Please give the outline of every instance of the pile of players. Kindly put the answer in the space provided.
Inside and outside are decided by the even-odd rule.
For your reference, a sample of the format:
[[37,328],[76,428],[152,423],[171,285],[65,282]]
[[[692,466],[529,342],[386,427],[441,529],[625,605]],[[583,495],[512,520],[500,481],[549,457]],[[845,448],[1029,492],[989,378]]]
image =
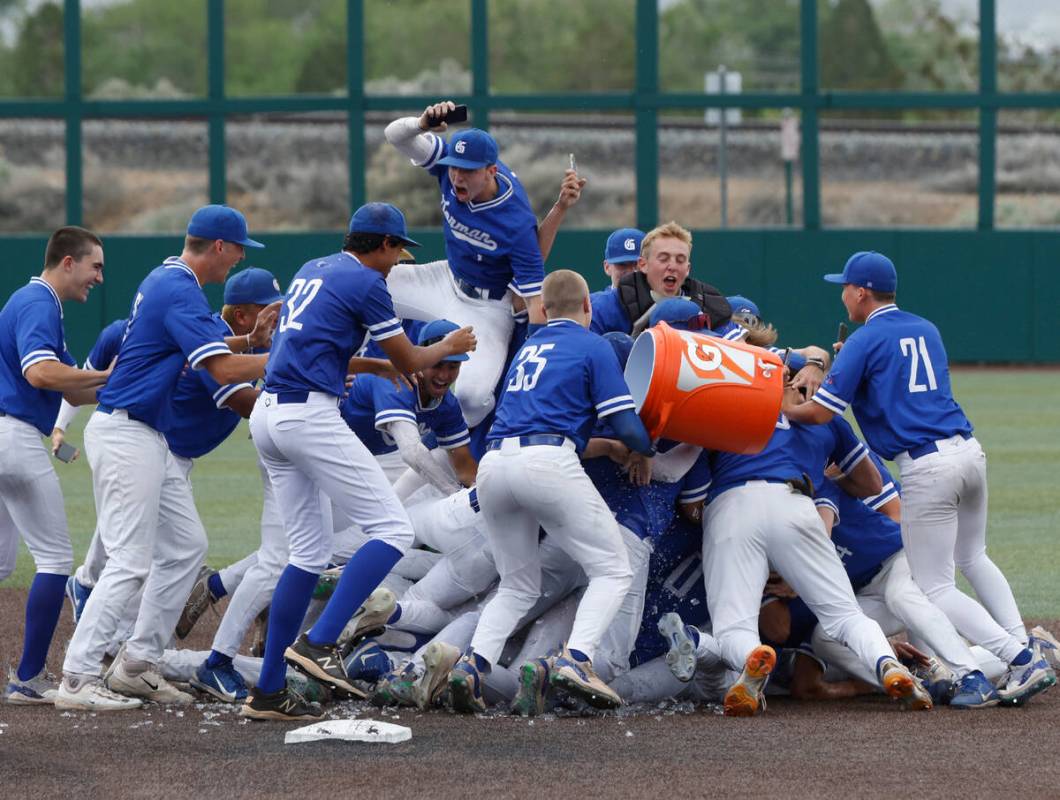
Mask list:
[[[834,276],[851,322],[863,324],[845,343],[787,349],[787,392],[772,437],[760,454],[738,455],[648,436],[622,372],[635,337],[653,325],[777,350],[778,333],[745,296],[727,296],[691,276],[692,235],[673,221],[648,232],[622,228],[607,239],[603,267],[612,285],[594,294],[576,271],[543,269],[557,230],[586,183],[572,168],[564,175],[558,201],[541,223],[489,134],[472,128],[443,139],[450,102],[389,124],[386,140],[439,181],[446,260],[416,265],[403,214],[389,203],[370,203],[354,212],[340,251],[305,262],[286,290],[263,268],[227,274],[256,243],[239,211],[221,205],[200,208],[189,223],[183,250],[146,275],[126,317],[105,328],[81,370],[65,350],[61,303],[84,300],[103,277],[103,243],[84,228],[63,227],[49,239],[43,274],[12,295],[0,315],[0,578],[11,572],[19,533],[35,559],[21,660],[9,673],[5,701],[89,711],[130,709],[146,701],[189,704],[196,688],[256,719],[314,719],[335,696],[475,713],[497,704],[530,715],[560,705],[604,709],[670,697],[722,704],[727,715],[750,716],[764,709],[767,689],[811,700],[883,692],[910,709],[1020,705],[1056,682],[1057,641],[1044,629],[1026,630],[1006,579],[986,554],[986,458],[952,393],[943,342],[932,323],[897,308],[897,269],[882,253],[856,252]],[[190,489],[194,462],[220,444],[248,417],[264,489],[260,549],[218,572],[201,566],[208,544]],[[53,454],[70,458],[64,432],[82,404],[96,404],[84,433],[99,521],[86,560],[75,572],[57,475],[39,438],[50,435]],[[56,685],[44,664],[66,595],[78,621]],[[176,647],[211,605],[229,597],[208,653]],[[225,281],[223,310],[211,311],[201,286]],[[956,567],[969,579],[979,602],[956,588]],[[841,416],[850,406],[866,441]],[[895,481],[881,459],[894,460],[902,475]],[[253,655],[238,654],[253,628]]]

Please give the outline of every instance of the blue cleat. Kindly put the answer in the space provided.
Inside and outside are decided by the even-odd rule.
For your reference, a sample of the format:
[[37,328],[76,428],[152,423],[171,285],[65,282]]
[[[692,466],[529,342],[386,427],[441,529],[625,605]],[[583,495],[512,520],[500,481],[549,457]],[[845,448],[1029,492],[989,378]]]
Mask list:
[[86,586],[77,581],[76,577],[71,575],[67,580],[65,592],[67,597],[70,601],[72,614],[75,626],[78,623],[82,614],[86,603],[92,591],[92,587]]
[[486,711],[486,706],[482,693],[482,671],[478,663],[481,658],[469,650],[460,659],[455,665],[449,674],[450,699],[452,710],[461,713],[480,713]]
[[949,699],[949,705],[954,708],[963,709],[984,708],[997,705],[1001,699],[997,690],[981,671],[977,670],[964,675],[956,685],[953,696]]
[[696,669],[696,656],[699,640],[699,632],[692,626],[684,624],[678,613],[670,612],[660,617],[657,625],[659,632],[667,642],[669,649],[665,657],[666,663],[675,677],[682,682],[690,682],[694,676]]
[[195,677],[189,682],[194,686],[206,692],[222,702],[229,703],[242,703],[247,699],[248,689],[244,679],[231,663],[213,668],[207,668],[205,661],[196,671]]
[[350,679],[363,681],[369,683],[375,683],[393,668],[389,657],[379,644],[373,640],[364,640],[353,648],[344,658],[347,673]]
[[948,705],[954,694],[957,681],[951,670],[935,658],[931,657],[927,665],[917,667],[914,674],[921,682],[924,688],[930,696],[934,705]]
[[6,703],[14,705],[50,705],[54,703],[58,685],[53,681],[48,679],[44,667],[38,674],[25,681],[19,679],[14,669],[9,669],[8,681],[2,697]]
[[551,659],[545,658],[537,658],[523,664],[519,671],[519,689],[517,695],[512,704],[512,712],[521,716],[530,717],[544,714],[546,707],[550,683]]

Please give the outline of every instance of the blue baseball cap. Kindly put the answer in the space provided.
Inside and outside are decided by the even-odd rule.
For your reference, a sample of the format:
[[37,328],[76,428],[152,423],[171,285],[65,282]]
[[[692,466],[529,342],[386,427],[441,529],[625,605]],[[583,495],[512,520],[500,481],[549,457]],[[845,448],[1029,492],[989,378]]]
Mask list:
[[250,267],[231,276],[226,282],[224,288],[223,302],[227,305],[255,304],[260,305],[268,305],[283,299],[279,282],[269,271],[261,268]]
[[652,309],[649,316],[649,328],[660,322],[666,321],[672,328],[689,331],[693,330],[700,331],[707,327],[709,322],[707,316],[695,302],[686,298],[679,297],[667,299],[657,303]]
[[351,218],[348,229],[350,233],[367,233],[383,235],[398,239],[410,246],[420,246],[420,244],[408,236],[404,214],[394,205],[381,202],[373,202],[364,205],[357,209]]
[[[421,330],[418,337],[418,345],[423,347],[431,345],[439,341],[453,331],[459,330],[460,326],[451,321],[443,319],[428,322]],[[460,362],[469,360],[467,353],[451,354],[441,360],[446,361]]]
[[621,366],[624,370],[635,340],[629,335],[620,331],[612,331],[604,334],[603,337],[612,347]]
[[617,264],[635,262],[639,259],[641,246],[645,233],[637,228],[622,228],[610,233],[605,246],[604,261],[608,263]]
[[887,256],[875,251],[859,251],[852,255],[846,262],[842,273],[825,274],[824,281],[840,284],[850,284],[886,293],[896,292],[897,280],[896,268],[893,263]]
[[221,205],[205,205],[193,213],[187,228],[187,235],[208,240],[222,240],[246,247],[263,248],[263,244],[249,238],[245,216],[236,209]]
[[471,128],[458,133],[451,138],[448,145],[448,155],[440,159],[437,163],[443,165],[466,169],[477,169],[497,163],[498,157],[498,145],[491,135],[484,131],[476,128]]
[[734,315],[740,314],[747,315],[751,315],[757,318],[761,317],[758,307],[753,301],[743,296],[737,295],[725,298],[731,307],[731,313]]

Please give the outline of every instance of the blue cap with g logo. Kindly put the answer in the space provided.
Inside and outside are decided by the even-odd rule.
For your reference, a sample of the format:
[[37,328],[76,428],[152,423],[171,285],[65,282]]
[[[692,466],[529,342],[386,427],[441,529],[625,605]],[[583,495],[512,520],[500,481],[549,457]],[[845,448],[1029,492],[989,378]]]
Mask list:
[[[429,346],[436,343],[453,331],[459,330],[460,326],[451,321],[444,319],[439,319],[427,323],[421,330],[418,337],[418,345],[422,347]],[[446,356],[442,361],[460,362],[469,360],[469,356],[465,352]]]
[[896,292],[897,275],[894,263],[886,256],[876,251],[858,251],[847,260],[842,273],[825,274],[824,281],[841,284],[850,284],[886,293]]
[[610,234],[605,247],[604,261],[613,264],[635,262],[639,259],[641,246],[645,233],[637,228],[621,228]]
[[472,128],[460,132],[453,136],[448,145],[448,151],[446,156],[438,160],[438,164],[465,169],[477,169],[497,163],[498,157],[498,145],[491,135],[484,131],[476,128]]
[[247,304],[268,305],[283,299],[277,279],[268,271],[262,268],[250,267],[239,272],[229,278],[225,283],[223,300],[225,305],[236,305]]

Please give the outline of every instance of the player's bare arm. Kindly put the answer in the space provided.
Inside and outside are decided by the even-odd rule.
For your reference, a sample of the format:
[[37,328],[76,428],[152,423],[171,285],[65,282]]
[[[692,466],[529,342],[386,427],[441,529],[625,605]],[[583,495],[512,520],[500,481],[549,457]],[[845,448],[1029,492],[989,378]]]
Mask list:
[[58,361],[49,360],[38,362],[27,369],[23,375],[33,388],[61,392],[65,395],[86,391],[93,392],[92,399],[78,403],[68,400],[73,405],[77,405],[94,402],[94,390],[106,383],[111,371],[87,370],[69,366]]
[[478,463],[472,454],[469,446],[465,445],[448,450],[449,460],[454,472],[461,484],[465,487],[471,487],[476,481],[477,477]]
[[843,490],[855,497],[863,499],[877,495],[883,490],[883,482],[879,471],[871,458],[866,457],[861,459],[858,463],[845,474],[841,483]]
[[470,352],[476,350],[476,338],[470,325],[448,333],[441,341],[426,347],[420,347],[412,344],[403,333],[382,340],[378,343],[395,367],[404,374],[411,374],[437,363],[448,356]]
[[268,360],[268,355],[219,354],[205,359],[203,363],[204,367],[218,384],[223,385],[247,382],[259,379],[264,376],[265,367]]
[[349,361],[347,370],[348,374],[346,384],[348,389],[357,374],[370,374],[390,380],[396,388],[412,388],[418,381],[417,376],[412,374],[407,375],[399,371],[390,360],[361,357],[353,357]]
[[578,202],[582,190],[587,183],[587,179],[580,177],[574,169],[567,169],[561,184],[559,197],[547,214],[538,224],[538,242],[543,260],[547,260],[559,229],[565,217],[567,211]]
[[246,387],[234,393],[225,401],[224,406],[236,413],[241,417],[248,420],[260,392],[257,388]]

